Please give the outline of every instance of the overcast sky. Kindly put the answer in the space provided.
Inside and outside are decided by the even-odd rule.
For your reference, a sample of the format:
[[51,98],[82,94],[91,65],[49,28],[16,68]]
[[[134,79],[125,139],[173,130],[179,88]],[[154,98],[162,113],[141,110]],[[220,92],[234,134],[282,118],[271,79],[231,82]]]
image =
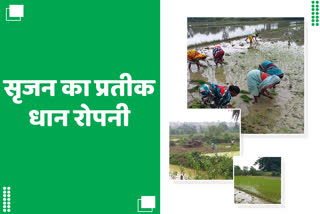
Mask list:
[[255,161],[260,157],[246,157],[248,158],[240,157],[235,157],[234,160],[234,165],[239,165],[242,170],[244,166],[247,166],[250,170],[251,165],[252,166],[257,169],[258,169],[259,164],[258,166],[258,164],[254,166],[253,163],[254,165]]
[[[193,109],[188,112],[188,116],[182,115],[177,114],[170,116],[171,121],[178,122],[219,122],[217,121],[224,122],[235,122],[232,118],[232,110],[228,109],[205,109],[207,110],[199,109],[200,110]],[[237,122],[239,122],[240,118],[240,116],[238,120]]]

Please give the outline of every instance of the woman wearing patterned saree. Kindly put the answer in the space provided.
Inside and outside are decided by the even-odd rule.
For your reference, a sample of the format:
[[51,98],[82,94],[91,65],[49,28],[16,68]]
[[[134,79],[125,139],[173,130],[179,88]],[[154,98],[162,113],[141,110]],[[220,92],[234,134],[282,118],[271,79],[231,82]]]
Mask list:
[[269,88],[275,86],[275,85],[280,83],[280,79],[278,76],[274,75],[270,75],[259,70],[253,70],[247,73],[247,85],[250,92],[254,97],[255,102],[256,104],[258,100],[256,99],[261,95],[265,96],[271,99],[273,99],[272,98],[267,90]]
[[208,84],[204,84],[200,87],[199,92],[201,96],[201,98],[204,103],[205,104],[209,104],[211,108],[234,108],[230,103],[232,97],[233,97],[237,96],[240,92],[240,88],[237,86],[232,85],[228,86],[220,86],[214,83],[206,83]]
[[200,66],[204,66],[198,61],[206,59],[207,56],[204,54],[202,54],[195,50],[189,50],[187,53],[187,60],[189,64],[188,69],[189,67],[189,71],[191,68],[191,64],[196,64],[198,68],[199,71],[200,67]]
[[284,73],[275,65],[270,61],[264,61],[264,62],[260,64],[258,68],[259,70],[271,75],[276,75],[280,78],[282,79],[284,75]]

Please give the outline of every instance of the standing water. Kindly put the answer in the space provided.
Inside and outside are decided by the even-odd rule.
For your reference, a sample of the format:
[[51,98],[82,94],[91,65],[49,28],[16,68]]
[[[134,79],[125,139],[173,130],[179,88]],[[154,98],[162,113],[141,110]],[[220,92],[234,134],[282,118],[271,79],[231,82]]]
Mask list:
[[[187,70],[188,76],[188,108],[207,108],[201,101],[198,89],[204,82],[213,82],[219,85],[227,85],[231,84],[239,86],[242,91],[238,96],[232,98],[231,104],[237,108],[241,108],[242,112],[242,133],[278,133],[287,134],[291,133],[300,134],[304,133],[304,24],[297,22],[282,22],[280,23],[275,23],[238,26],[208,27],[206,32],[202,27],[197,28],[189,26],[192,30],[188,30],[188,45],[202,53],[204,53],[208,56],[205,62],[202,62],[205,66],[198,71],[197,66],[192,65],[191,70]],[[279,85],[274,89],[269,90],[273,98],[262,97],[258,98],[258,103],[252,105],[252,100],[246,100],[239,97],[245,95],[252,99],[252,95],[246,94],[247,88],[246,76],[248,72],[254,69],[258,69],[258,65],[264,61],[271,61],[283,71],[284,77]],[[216,66],[213,61],[212,48],[216,45],[221,46],[225,52],[225,61],[223,65]],[[258,41],[251,45],[245,41],[245,37],[240,37],[247,34],[253,29],[263,31],[259,34]],[[214,42],[217,40],[224,40],[219,42]],[[195,47],[194,44],[202,44]],[[206,43],[210,41],[210,45]]]
[[243,191],[239,190],[235,188],[234,191],[234,202],[237,204],[269,204],[271,203],[264,200],[253,195],[247,193]]

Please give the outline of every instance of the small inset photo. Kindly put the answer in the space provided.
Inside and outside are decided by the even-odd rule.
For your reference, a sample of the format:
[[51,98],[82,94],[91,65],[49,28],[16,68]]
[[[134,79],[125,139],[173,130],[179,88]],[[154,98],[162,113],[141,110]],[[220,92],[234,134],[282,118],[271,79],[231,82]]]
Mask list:
[[234,204],[253,204],[257,205],[262,204],[262,205],[269,204],[282,204],[282,190],[281,186],[282,184],[281,173],[282,169],[281,161],[281,157],[255,157],[251,158],[239,157],[234,157]]
[[233,156],[240,156],[240,110],[212,110],[208,115],[206,121],[175,121],[170,123],[170,162],[170,169],[169,176],[171,180],[233,180]]

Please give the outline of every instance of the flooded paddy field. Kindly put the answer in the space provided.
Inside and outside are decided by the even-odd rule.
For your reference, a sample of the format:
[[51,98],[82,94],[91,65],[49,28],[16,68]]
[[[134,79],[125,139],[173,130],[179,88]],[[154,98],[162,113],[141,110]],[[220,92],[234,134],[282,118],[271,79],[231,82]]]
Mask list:
[[260,198],[235,188],[234,191],[234,203],[239,204],[269,204],[271,203]]
[[252,204],[267,204],[265,203],[280,204],[281,202],[281,177],[271,176],[234,176],[234,187],[235,185],[234,197],[235,203]]
[[[225,41],[229,41],[234,39],[243,37],[256,32],[263,33],[266,37],[277,39],[282,37],[282,40],[287,40],[289,35],[289,39],[294,39],[290,32],[284,32],[288,29],[292,29],[297,30],[304,27],[303,21],[270,21],[238,22],[225,22],[227,21],[219,22],[188,22],[187,34],[188,42],[187,44],[188,48],[210,45],[212,42]],[[299,37],[294,41],[301,42]],[[280,30],[283,33],[279,34]],[[302,33],[302,38],[303,36],[303,30]]]
[[[205,65],[198,70],[196,65],[191,65],[191,70],[187,70],[188,80],[188,108],[208,108],[208,106],[202,103],[198,90],[201,85],[207,82],[213,82],[219,85],[236,85],[240,87],[241,92],[238,96],[231,98],[231,104],[242,111],[241,116],[242,133],[289,134],[304,134],[304,24],[296,22],[280,22],[282,23],[256,24],[254,26],[246,25],[240,27],[232,26],[224,26],[225,36],[220,35],[223,30],[215,33],[199,31],[201,33],[195,33],[196,26],[193,30],[193,36],[189,33],[188,43],[189,49],[197,49],[199,52],[204,53],[208,56],[206,60],[200,62]],[[258,69],[258,65],[264,61],[271,61],[283,71],[284,77],[279,85],[274,89],[268,89],[274,99],[260,97],[257,104],[252,104],[253,98],[248,92],[246,77],[247,73],[254,69]],[[223,65],[216,66],[213,60],[212,48],[217,45],[221,46],[225,52],[224,61]],[[256,30],[261,31],[258,38],[258,42],[255,42],[251,45],[245,41],[244,35],[254,32]],[[232,33],[232,27],[234,28],[236,33]]]

